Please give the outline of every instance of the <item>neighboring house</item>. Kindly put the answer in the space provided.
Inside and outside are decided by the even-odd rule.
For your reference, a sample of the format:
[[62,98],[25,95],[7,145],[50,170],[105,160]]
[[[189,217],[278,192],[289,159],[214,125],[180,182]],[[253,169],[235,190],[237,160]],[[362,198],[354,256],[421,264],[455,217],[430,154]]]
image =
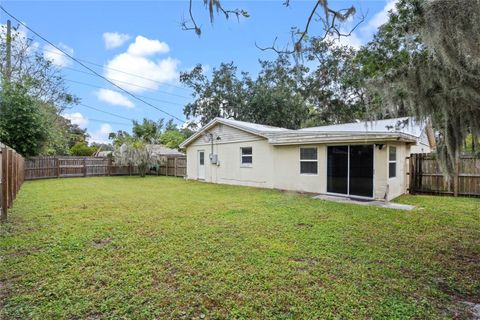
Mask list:
[[104,158],[105,157],[109,157],[112,153],[112,151],[108,151],[108,150],[106,151],[98,151],[93,155],[96,157],[100,157]]
[[325,194],[331,194],[369,199],[392,199],[406,192],[407,184],[406,172],[408,163],[405,159],[413,152],[430,152],[429,133],[424,124],[416,123],[412,118],[403,118],[316,127],[292,130],[227,119],[216,118],[191,137],[182,143],[180,147],[186,149],[187,159],[187,178],[216,183],[241,185]]
[[[184,157],[185,155],[184,153],[179,151],[176,149],[169,148],[163,145],[155,144],[148,144],[147,147],[151,151],[153,155],[159,156],[178,157]],[[113,152],[111,151],[100,151],[95,154],[96,157],[106,157],[110,156]]]

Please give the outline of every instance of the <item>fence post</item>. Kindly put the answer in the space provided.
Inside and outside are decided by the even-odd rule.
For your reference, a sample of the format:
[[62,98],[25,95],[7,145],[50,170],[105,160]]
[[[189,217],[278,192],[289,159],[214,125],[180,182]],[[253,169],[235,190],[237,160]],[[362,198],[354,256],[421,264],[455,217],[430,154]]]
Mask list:
[[107,171],[109,177],[111,175],[112,159],[110,158],[108,158],[107,163]]
[[175,157],[174,160],[174,176],[177,177],[177,157]]
[[13,200],[16,196],[17,188],[17,154],[15,153],[13,153],[12,172],[12,198]]
[[87,175],[87,169],[86,162],[86,158],[83,158],[83,173],[85,178]]
[[1,162],[2,160],[1,169],[1,204],[0,202],[1,207],[0,218],[2,222],[7,220],[8,204],[8,184],[7,177],[8,159],[8,155],[7,150],[4,146],[1,150]]
[[61,169],[60,166],[60,159],[57,157],[53,158],[55,159],[56,167],[56,175],[58,179],[60,176]]
[[7,178],[8,184],[7,182],[8,188],[8,208],[9,206],[9,209],[13,202],[13,187],[12,189],[13,183],[13,150],[9,149],[8,150],[7,152],[8,156],[8,180]]
[[415,176],[414,173],[414,167],[413,163],[415,155],[414,154],[410,154],[410,156],[406,158],[409,160],[409,192],[410,194],[414,194],[413,185],[413,180]]
[[423,167],[424,159],[425,158],[423,153],[422,153],[418,155],[418,160],[417,169],[418,176],[416,184],[416,186],[418,190],[422,190],[423,171]]

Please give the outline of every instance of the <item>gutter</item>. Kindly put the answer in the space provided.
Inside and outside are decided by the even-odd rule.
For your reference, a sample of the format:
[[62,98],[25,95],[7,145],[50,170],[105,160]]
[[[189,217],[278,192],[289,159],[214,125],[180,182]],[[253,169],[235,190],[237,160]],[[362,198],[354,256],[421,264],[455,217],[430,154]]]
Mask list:
[[290,137],[277,137],[273,136],[268,139],[269,143],[273,145],[293,145],[304,144],[325,143],[329,143],[358,142],[373,142],[396,141],[417,143],[417,138],[406,134],[396,133],[394,134],[385,134],[381,135],[377,134],[345,135],[331,134],[325,134],[321,136],[315,135],[297,135]]

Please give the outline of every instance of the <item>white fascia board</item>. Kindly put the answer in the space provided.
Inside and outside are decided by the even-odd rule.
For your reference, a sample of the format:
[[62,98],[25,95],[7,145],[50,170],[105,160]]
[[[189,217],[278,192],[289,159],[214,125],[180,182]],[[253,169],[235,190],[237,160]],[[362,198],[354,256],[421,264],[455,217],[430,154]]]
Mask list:
[[229,123],[231,122],[226,121],[225,122],[223,118],[216,118],[212,120],[209,123],[203,127],[197,132],[182,143],[181,143],[179,147],[183,148],[187,147],[190,143],[196,140],[201,134],[209,129],[218,123],[238,129],[264,138],[268,138],[268,135],[266,133],[243,126],[235,124]]
[[390,135],[369,134],[353,135],[331,135],[315,136],[314,135],[291,137],[273,137],[269,139],[269,143],[273,145],[290,145],[323,143],[344,143],[375,142],[379,143],[392,141],[411,142],[416,142],[417,140],[415,137],[407,135],[400,134]]

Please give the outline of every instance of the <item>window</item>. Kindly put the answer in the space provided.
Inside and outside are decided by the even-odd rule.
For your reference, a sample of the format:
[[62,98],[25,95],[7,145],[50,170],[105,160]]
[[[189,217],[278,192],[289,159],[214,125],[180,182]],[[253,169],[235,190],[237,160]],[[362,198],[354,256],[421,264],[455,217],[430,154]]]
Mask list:
[[204,153],[202,150],[199,154],[199,163],[200,165],[204,165]]
[[252,147],[242,147],[241,150],[241,162],[242,166],[251,166],[253,162],[253,156]]
[[317,174],[318,172],[318,165],[317,148],[313,147],[314,148],[310,147],[311,148],[300,148],[300,173],[303,174]]
[[389,178],[393,178],[396,177],[396,164],[397,158],[396,151],[396,147],[392,146],[389,146],[389,157],[388,161],[389,171]]

